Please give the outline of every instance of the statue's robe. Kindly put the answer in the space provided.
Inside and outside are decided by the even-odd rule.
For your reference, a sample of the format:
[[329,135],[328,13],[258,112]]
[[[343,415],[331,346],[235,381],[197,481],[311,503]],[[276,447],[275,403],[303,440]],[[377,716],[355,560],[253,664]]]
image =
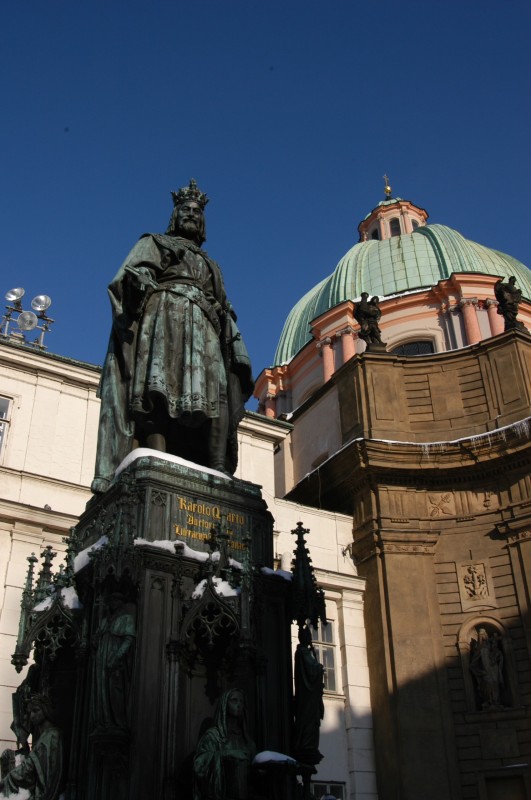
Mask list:
[[243,800],[248,798],[250,765],[256,753],[255,744],[243,729],[235,742],[228,731],[226,719],[226,705],[222,697],[223,709],[217,716],[217,723],[206,731],[199,741],[194,758],[194,800]]
[[93,662],[93,674],[91,698],[91,715],[93,724],[100,729],[111,728],[127,730],[130,722],[129,693],[132,676],[132,663],[133,647],[136,635],[134,608],[131,604],[124,604],[123,608],[111,618],[104,617],[96,634],[97,646]]
[[16,795],[21,789],[27,789],[30,793],[31,800],[57,800],[61,786],[63,763],[63,754],[61,734],[56,728],[52,727],[45,730],[39,737],[29,755],[23,758],[21,764],[10,771],[4,780],[4,796]]
[[[147,233],[136,244],[109,287],[113,318],[113,326],[100,386],[101,407],[94,491],[104,491],[109,484],[117,467],[134,446],[135,425],[149,418],[156,396],[162,399],[169,418],[187,427],[199,427],[206,421],[218,418],[223,404],[228,405],[229,427],[225,464],[226,471],[233,473],[237,463],[236,430],[253,387],[249,357],[229,309],[220,269],[195,243],[180,237]],[[129,269],[145,268],[156,285],[141,289]]]

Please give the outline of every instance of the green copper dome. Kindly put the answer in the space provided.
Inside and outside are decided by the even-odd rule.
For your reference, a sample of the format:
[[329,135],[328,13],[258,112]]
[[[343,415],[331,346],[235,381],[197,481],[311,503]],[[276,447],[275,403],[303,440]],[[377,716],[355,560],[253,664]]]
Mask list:
[[510,256],[465,239],[460,233],[443,225],[433,224],[417,228],[413,233],[392,237],[383,241],[373,240],[358,243],[341,259],[333,273],[304,295],[292,309],[285,323],[274,358],[274,365],[286,363],[311,339],[310,323],[314,319],[340,303],[359,298],[362,291],[383,297],[435,285],[439,280],[449,278],[453,272],[476,272],[504,278],[514,275],[525,298],[531,298],[531,271],[522,263]]

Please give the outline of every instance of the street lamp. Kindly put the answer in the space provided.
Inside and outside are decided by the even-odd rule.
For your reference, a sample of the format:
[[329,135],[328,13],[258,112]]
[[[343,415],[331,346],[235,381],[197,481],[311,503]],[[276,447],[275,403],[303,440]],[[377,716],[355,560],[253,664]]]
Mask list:
[[[49,330],[54,320],[48,317],[46,313],[52,302],[50,297],[44,294],[38,295],[31,301],[32,311],[24,310],[22,304],[22,298],[25,294],[25,290],[21,286],[10,290],[5,294],[5,298],[8,302],[4,316],[0,325],[0,337],[10,340],[19,341],[35,346],[42,350],[46,349],[44,343],[44,336]],[[32,342],[27,342],[25,334],[33,330],[40,331],[40,335]]]

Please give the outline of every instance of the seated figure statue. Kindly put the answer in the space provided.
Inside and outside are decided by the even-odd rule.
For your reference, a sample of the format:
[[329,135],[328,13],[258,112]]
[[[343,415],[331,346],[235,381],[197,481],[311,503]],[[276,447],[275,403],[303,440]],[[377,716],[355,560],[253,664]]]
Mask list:
[[0,781],[0,789],[5,797],[18,794],[21,789],[28,789],[31,800],[56,800],[59,796],[61,785],[63,761],[63,755],[61,734],[52,721],[53,712],[50,701],[46,696],[39,694],[33,694],[28,702],[29,719],[33,741],[32,751],[22,759],[21,763],[11,769]]

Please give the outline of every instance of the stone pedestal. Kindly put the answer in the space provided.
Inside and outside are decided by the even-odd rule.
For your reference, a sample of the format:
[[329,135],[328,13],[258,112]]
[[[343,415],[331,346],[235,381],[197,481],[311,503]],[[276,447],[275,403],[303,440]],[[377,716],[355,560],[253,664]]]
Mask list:
[[[218,697],[229,688],[242,688],[247,699],[250,731],[258,749],[289,753],[291,730],[292,679],[289,606],[290,582],[273,573],[272,519],[256,485],[237,480],[151,452],[137,451],[107,492],[89,502],[76,530],[78,592],[85,609],[86,659],[79,672],[68,791],[79,800],[137,800],[146,797],[192,799],[192,757],[199,737],[212,722]],[[112,597],[119,608],[109,617],[107,608]],[[292,797],[287,779],[282,797]]]

